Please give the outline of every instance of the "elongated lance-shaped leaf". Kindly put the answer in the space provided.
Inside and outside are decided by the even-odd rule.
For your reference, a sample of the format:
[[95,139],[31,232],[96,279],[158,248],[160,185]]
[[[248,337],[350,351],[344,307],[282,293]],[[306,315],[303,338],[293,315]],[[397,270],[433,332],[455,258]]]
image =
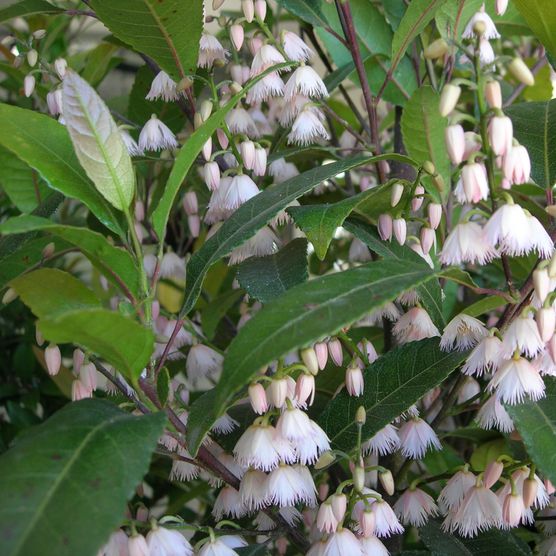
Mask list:
[[514,0],[513,2],[529,26],[548,51],[552,64],[556,58],[556,37],[554,33],[554,29],[556,24],[556,13],[554,9],[554,3],[550,0]]
[[23,434],[13,447],[0,457],[0,541],[3,556],[61,556],[94,555],[124,518],[126,504],[147,471],[153,450],[164,428],[165,418],[163,413],[138,417],[124,412],[108,401],[90,399],[67,405],[43,424]]
[[6,2],[1,2],[5,7],[0,8],[0,22],[8,20],[12,18],[40,14],[54,14],[63,12],[63,10],[54,6],[45,0],[9,0]]
[[388,154],[375,157],[358,156],[318,167],[305,172],[280,184],[274,184],[248,201],[237,210],[230,217],[206,243],[191,258],[187,267],[187,278],[184,302],[180,314],[185,315],[193,308],[200,293],[203,280],[208,270],[215,262],[224,257],[251,237],[280,211],[287,207],[290,203],[316,186],[323,181],[360,165],[390,158]]
[[383,355],[364,371],[365,386],[363,394],[358,397],[349,396],[345,389],[330,402],[318,420],[332,441],[333,447],[348,451],[356,447],[358,434],[355,415],[359,407],[364,406],[367,418],[362,430],[363,439],[369,439],[381,429],[404,412],[430,390],[442,382],[465,360],[468,352],[455,351],[447,353],[440,350],[438,338],[431,338],[401,346]]
[[117,209],[127,212],[135,192],[135,175],[130,156],[107,106],[92,87],[75,72],[69,70],[64,79],[62,91],[64,119],[78,158],[85,171],[100,193]]
[[192,405],[188,424],[190,449],[196,450],[215,419],[222,414],[232,399],[262,368],[286,353],[298,348],[310,345],[316,341],[334,333],[395,298],[403,292],[428,281],[435,275],[430,268],[414,268],[401,261],[380,261],[363,265],[357,268],[317,278],[294,287],[268,304],[249,321],[245,325],[231,343],[225,358],[223,372],[214,395],[215,399],[210,411],[203,407]]

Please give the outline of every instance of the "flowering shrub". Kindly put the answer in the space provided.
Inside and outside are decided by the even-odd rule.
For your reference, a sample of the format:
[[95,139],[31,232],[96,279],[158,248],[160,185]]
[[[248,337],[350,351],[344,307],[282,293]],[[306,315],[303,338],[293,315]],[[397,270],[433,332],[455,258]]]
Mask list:
[[556,105],[552,99],[552,63],[556,58],[556,9],[550,0],[277,0],[214,0],[210,6],[195,0],[9,0],[0,7],[1,98],[0,109],[0,284],[3,289],[0,490],[0,548],[5,556],[226,556],[241,555],[380,556],[389,554],[556,554],[556,325],[555,186]]

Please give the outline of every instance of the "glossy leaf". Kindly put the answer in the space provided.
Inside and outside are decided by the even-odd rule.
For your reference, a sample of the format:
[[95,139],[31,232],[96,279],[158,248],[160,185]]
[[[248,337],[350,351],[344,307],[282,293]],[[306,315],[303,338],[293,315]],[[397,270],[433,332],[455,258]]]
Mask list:
[[434,18],[437,11],[447,0],[413,0],[408,6],[394,34],[392,42],[391,71],[396,67],[406,52],[413,40],[423,31],[430,21]]
[[0,8],[0,22],[8,20],[17,17],[39,14],[55,14],[64,11],[60,8],[58,8],[44,0],[7,0],[2,8]]
[[90,85],[75,72],[69,70],[63,81],[63,109],[64,119],[78,158],[82,166],[101,194],[116,208],[125,212],[128,210],[135,193],[135,175],[130,156],[109,110],[104,102]]
[[[439,110],[439,96],[430,86],[423,86],[414,93],[404,109],[401,122],[404,144],[409,155],[415,160],[421,164],[426,161],[431,161],[444,180],[446,192],[450,181],[450,174],[451,168],[449,159],[446,155],[445,140],[444,135],[448,119],[441,116]],[[438,197],[438,192],[427,176],[424,181],[429,193]]]
[[430,390],[438,385],[450,375],[466,358],[466,352],[455,352],[447,353],[440,350],[438,337],[416,342],[412,342],[398,347],[382,356],[364,371],[365,387],[361,397],[350,397],[344,389],[330,402],[318,421],[330,438],[334,447],[347,451],[355,447],[357,442],[357,427],[355,423],[355,414],[360,405],[365,407],[367,418],[362,430],[364,439],[370,438],[378,431],[400,415]]
[[552,0],[513,0],[515,5],[529,26],[550,54],[553,60],[556,59],[556,37],[554,30],[556,27],[556,13]]
[[522,437],[526,448],[533,461],[538,467],[552,482],[556,482],[556,453],[553,448],[556,442],[556,380],[551,377],[545,377],[546,391],[546,397],[535,403],[531,402],[515,405],[505,405],[506,409],[512,418],[515,426]]
[[114,246],[102,235],[89,229],[57,224],[49,220],[32,216],[22,216],[8,221],[0,225],[0,233],[7,234],[19,234],[34,231],[45,231],[76,246],[84,253],[106,278],[112,282],[119,288],[125,287],[136,297],[140,295],[140,282],[139,271],[132,257],[126,250]]
[[195,73],[200,39],[203,27],[203,0],[192,0],[185,2],[178,0],[91,0],[90,4],[99,18],[114,35],[137,50],[148,55],[167,73],[176,81]]
[[[434,276],[430,269],[409,268],[404,261],[380,261],[345,271],[324,276],[294,287],[267,305],[247,322],[231,343],[225,358],[223,372],[217,387],[211,416],[213,420],[222,414],[232,398],[243,387],[266,365],[281,356],[297,348],[306,346],[352,323],[371,311],[396,298],[402,292],[422,284]],[[208,429],[203,431],[197,424],[201,420],[206,423],[208,419],[205,411],[197,418],[193,403],[189,421],[189,441],[191,449],[196,450]]]
[[239,265],[237,278],[241,286],[251,297],[264,303],[268,302],[278,297],[292,287],[306,281],[308,277],[307,240],[299,238],[294,240],[289,243],[277,253],[269,256],[261,257],[251,257]]
[[147,471],[152,453],[166,421],[163,413],[138,417],[122,411],[107,401],[91,399],[67,405],[43,424],[27,432],[0,459],[0,486],[2,493],[0,504],[0,540],[3,556],[73,556],[77,554],[95,554],[124,517],[127,500],[133,496],[136,487]]
[[[376,231],[368,225],[354,218],[350,218],[344,224],[344,228],[355,235],[358,239],[362,241],[374,252],[387,259],[396,259],[405,261],[414,266],[428,268],[428,264],[416,253],[411,249],[406,246],[400,246],[394,242],[385,242],[380,239]],[[441,330],[444,328],[445,324],[442,307],[442,292],[439,282],[435,279],[419,286],[417,289],[422,304],[430,316],[437,327]]]
[[546,102],[540,102],[522,103],[511,106],[506,109],[506,113],[512,120],[515,138],[528,149],[532,167],[532,177],[539,186],[547,189],[552,187],[556,182],[556,158],[552,155],[556,150],[556,99]]
[[[192,309],[200,293],[203,280],[209,268],[217,261],[227,255],[235,248],[239,246],[251,237],[280,211],[284,209],[293,201],[310,190],[323,181],[345,171],[378,159],[380,157],[370,157],[358,156],[333,163],[314,168],[279,184],[274,184],[248,201],[232,214],[217,231],[191,258],[187,266],[187,279],[184,303],[180,314],[185,315]],[[383,156],[388,159],[388,154]]]
[[0,103],[0,126],[3,131],[0,135],[0,144],[36,170],[51,187],[69,197],[82,201],[104,225],[116,233],[123,235],[123,228],[120,217],[111,205],[101,196],[85,173],[76,156],[66,127],[46,115],[14,106]]
[[328,24],[326,19],[321,9],[321,4],[320,0],[277,0],[281,6],[304,21],[318,27],[326,27]]

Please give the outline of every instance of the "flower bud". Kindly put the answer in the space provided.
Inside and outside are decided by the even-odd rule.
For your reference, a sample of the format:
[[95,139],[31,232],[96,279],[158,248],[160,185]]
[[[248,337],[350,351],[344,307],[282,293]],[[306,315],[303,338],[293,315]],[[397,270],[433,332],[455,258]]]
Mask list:
[[255,16],[261,21],[264,21],[266,16],[267,7],[266,0],[255,0],[254,9]]
[[251,383],[248,389],[249,398],[253,411],[258,414],[264,414],[268,409],[268,403],[265,390],[263,386],[259,383]]
[[390,470],[379,471],[378,476],[383,489],[390,496],[394,495],[395,490],[395,485],[393,476]]
[[84,353],[81,349],[77,348],[76,348],[73,353],[73,371],[76,375],[77,374],[79,373],[85,358],[85,354]]
[[525,85],[530,86],[534,85],[535,81],[534,75],[532,73],[525,63],[520,57],[517,57],[512,60],[508,66],[508,69],[513,76],[519,81]]
[[331,533],[335,532],[339,522],[335,515],[333,511],[331,502],[327,500],[320,506],[317,514],[316,523],[318,529],[322,532],[327,533]]
[[176,89],[178,93],[181,93],[189,89],[193,86],[193,79],[190,77],[185,76],[187,77],[182,78],[177,84],[177,85]]
[[404,188],[402,184],[400,183],[394,183],[391,189],[391,206],[393,207],[397,206],[401,199],[404,192]]
[[243,45],[244,37],[244,30],[242,26],[238,24],[235,24],[230,27],[230,37],[233,44],[236,50],[239,51]]
[[342,522],[345,516],[346,511],[347,507],[347,497],[342,493],[336,493],[330,497],[333,512],[336,518],[340,522]]
[[51,257],[54,254],[55,250],[55,243],[53,242],[49,242],[42,250],[41,255],[43,259],[47,259]]
[[209,161],[204,165],[203,170],[204,179],[205,183],[210,190],[213,191],[217,189],[220,183],[220,170],[218,164],[214,161]]
[[438,203],[430,203],[427,208],[429,222],[432,229],[435,230],[437,229],[441,221],[442,215],[442,206]]
[[38,29],[32,33],[33,38],[37,40],[40,40],[46,36],[46,30],[44,29]]
[[366,411],[364,406],[359,406],[356,412],[355,419],[356,424],[360,425],[364,425],[366,421]]
[[295,392],[295,396],[300,405],[307,405],[307,401],[309,402],[308,405],[312,405],[314,399],[315,389],[315,377],[311,374],[302,373],[298,378],[296,382]]
[[259,146],[255,148],[255,158],[253,168],[253,174],[256,176],[265,176],[267,169],[267,153],[265,149]]
[[449,157],[453,165],[458,165],[463,161],[465,150],[465,137],[463,127],[458,124],[446,127],[445,132],[445,141]]
[[205,143],[202,150],[203,156],[206,161],[209,161],[212,153],[212,138],[209,138]]
[[446,117],[453,111],[456,106],[458,101],[461,94],[461,89],[459,86],[448,83],[444,87],[441,94],[439,106],[439,109],[441,116]]
[[357,463],[354,467],[352,475],[354,489],[358,492],[362,491],[364,487],[365,477],[365,471],[363,466]]
[[252,23],[254,16],[254,5],[253,0],[242,0],[241,3],[243,13],[245,18],[248,23]]
[[418,211],[422,205],[424,199],[423,198],[425,191],[424,187],[421,185],[417,185],[414,192],[414,196],[411,202],[411,210],[414,212]]
[[392,236],[393,226],[393,221],[391,215],[387,214],[380,214],[378,220],[378,231],[380,236],[382,240],[386,241],[390,240]]
[[30,67],[34,67],[36,64],[38,60],[38,54],[36,50],[32,49],[27,52],[27,61]]
[[52,376],[57,375],[61,367],[61,353],[59,348],[56,344],[50,343],[45,350],[44,355],[48,373]]
[[502,94],[500,84],[497,80],[491,80],[486,83],[485,89],[485,95],[487,103],[490,108],[497,109],[502,109]]
[[501,16],[505,13],[508,6],[508,0],[496,0],[495,5],[495,10],[497,15]]
[[184,196],[183,201],[183,205],[185,212],[189,215],[198,214],[198,203],[197,196],[195,191],[188,191]]
[[44,344],[45,340],[42,334],[38,328],[36,328],[35,331],[35,339],[38,346],[42,346]]
[[254,166],[255,158],[255,146],[253,142],[249,140],[245,140],[240,145],[240,151],[242,158],[244,167],[250,170],[252,170]]
[[483,478],[483,483],[485,487],[489,489],[493,487],[495,483],[499,480],[502,474],[504,468],[503,463],[495,460],[490,462],[487,466],[484,473]]
[[513,139],[513,128],[512,121],[506,116],[494,116],[490,121],[488,128],[489,141],[492,149],[495,155],[502,156],[511,150]]
[[424,57],[431,60],[440,58],[444,56],[448,51],[449,47],[445,40],[441,38],[434,41],[427,46],[424,50]]
[[428,254],[430,250],[434,244],[436,236],[435,231],[431,228],[423,226],[420,233],[420,241],[422,250],[424,254]]
[[235,95],[243,90],[242,86],[239,83],[233,82],[230,85],[230,92]]
[[328,347],[326,342],[317,342],[314,346],[315,353],[317,358],[319,369],[323,370],[326,366],[328,358]]
[[34,76],[30,74],[28,74],[24,79],[24,93],[25,97],[29,98],[33,93],[35,89],[35,87],[36,81]]
[[538,309],[536,315],[536,320],[538,328],[542,341],[546,343],[550,340],[554,333],[556,328],[556,313],[553,307],[543,307]]
[[318,360],[314,348],[306,348],[301,351],[301,358],[310,373],[314,375],[318,374],[319,367]]
[[213,10],[217,10],[224,4],[225,0],[212,0],[212,6]]
[[149,556],[150,551],[145,538],[143,535],[136,534],[128,538],[128,556]]
[[330,451],[324,451],[321,455],[315,464],[314,467],[315,470],[323,469],[333,463],[336,459],[335,455]]
[[2,302],[5,306],[6,305],[17,299],[18,295],[16,291],[12,288],[8,288],[4,294],[2,298]]
[[273,379],[269,386],[267,393],[273,406],[276,408],[281,408],[285,403],[286,398],[288,393],[288,381],[285,377],[281,379]]
[[327,343],[329,354],[336,366],[342,366],[343,360],[343,356],[342,345],[339,339],[333,338],[328,341]]
[[59,78],[62,79],[64,78],[67,70],[67,61],[63,58],[59,58],[55,60],[54,65],[55,70]]
[[193,119],[194,129],[197,129],[202,126],[203,122],[204,123],[200,112],[198,110],[194,115],[194,121]]
[[396,240],[401,246],[405,243],[407,232],[407,225],[405,219],[401,218],[394,219],[392,224],[393,228],[393,233]]
[[349,394],[349,395],[357,397],[363,394],[364,386],[364,380],[362,371],[360,367],[354,365],[350,365],[346,371],[345,378],[346,388]]
[[86,389],[92,392],[97,388],[97,372],[94,363],[88,363],[83,365],[82,365],[79,371],[79,380],[82,382]]
[[552,359],[552,360],[556,365],[556,334],[554,334],[547,344],[547,349],[549,354]]
[[201,223],[200,218],[198,214],[188,215],[187,217],[188,225],[191,237],[195,238],[199,237]]
[[523,501],[524,505],[527,509],[532,506],[537,496],[538,489],[538,485],[537,481],[533,478],[526,478],[523,484]]
[[203,122],[207,121],[210,116],[212,112],[213,106],[212,101],[208,100],[205,100],[201,103],[199,111]]

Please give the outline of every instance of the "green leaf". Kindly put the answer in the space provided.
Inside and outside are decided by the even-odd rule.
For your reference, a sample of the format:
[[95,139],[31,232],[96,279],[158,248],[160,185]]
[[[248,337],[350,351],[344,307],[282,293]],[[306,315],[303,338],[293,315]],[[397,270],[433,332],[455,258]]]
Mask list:
[[176,81],[195,73],[200,40],[203,27],[203,0],[190,0],[186,2],[178,0],[91,0],[90,4],[99,18],[114,35],[140,52],[148,55],[167,73]]
[[277,0],[279,4],[285,8],[289,12],[306,22],[314,26],[327,27],[328,23],[321,9],[321,4],[320,0]]
[[76,156],[66,127],[44,114],[10,105],[0,103],[0,126],[2,130],[0,137],[0,144],[36,170],[48,184],[52,188],[69,197],[82,201],[104,225],[120,235],[124,235],[120,217],[111,205],[100,195],[86,175]]
[[[213,420],[222,414],[230,401],[263,367],[284,354],[297,348],[305,346],[335,332],[397,297],[401,293],[431,279],[434,275],[430,269],[415,269],[400,261],[379,261],[345,271],[323,276],[294,287],[267,305],[248,321],[231,343],[225,358],[222,376],[216,388],[215,401],[211,407]],[[195,452],[208,429],[198,426],[199,421],[207,422],[206,410],[197,414],[194,403],[191,408],[188,435],[190,448]]]
[[467,352],[455,352],[447,353],[440,350],[438,338],[433,338],[416,342],[412,342],[401,346],[383,355],[364,371],[365,387],[361,397],[350,397],[344,389],[328,405],[319,419],[319,423],[327,433],[335,447],[347,451],[355,447],[357,442],[357,427],[355,423],[355,414],[360,405],[365,407],[367,418],[362,430],[363,438],[368,439],[385,426],[404,412],[427,392],[441,383],[467,358]]
[[240,289],[233,289],[227,291],[213,300],[201,310],[201,320],[203,331],[207,338],[207,339],[212,340],[216,333],[219,323],[229,310],[244,296],[244,292]]
[[4,3],[4,7],[0,11],[0,22],[8,20],[15,17],[28,16],[38,14],[54,14],[61,13],[63,10],[54,6],[48,2],[41,0],[9,0]]
[[192,309],[200,293],[204,277],[211,266],[217,261],[225,256],[252,236],[278,213],[289,205],[293,201],[323,181],[348,170],[363,164],[371,163],[376,160],[389,158],[390,155],[381,155],[381,157],[371,157],[359,156],[316,167],[282,183],[272,185],[248,201],[232,214],[217,231],[191,258],[187,266],[187,280],[184,301],[180,314],[185,315]]
[[57,224],[49,220],[33,216],[22,216],[10,220],[0,225],[0,232],[4,234],[19,234],[34,231],[44,231],[61,238],[71,244],[76,245],[102,274],[119,288],[125,287],[137,298],[140,294],[140,278],[139,271],[131,255],[125,250],[111,244],[103,235],[88,229]]
[[544,46],[553,59],[556,59],[556,35],[554,31],[556,27],[556,13],[552,0],[515,0],[513,2],[527,23]]
[[459,284],[472,289],[479,287],[474,281],[468,272],[464,271],[460,268],[456,267],[450,267],[442,270],[440,275],[441,277]]
[[33,211],[51,192],[37,173],[23,161],[16,157],[9,151],[0,146],[0,185],[13,203],[21,212],[26,213]]
[[556,481],[556,452],[553,448],[556,442],[556,379],[549,377],[545,377],[546,391],[546,397],[535,403],[531,402],[515,405],[505,405],[506,409],[512,418],[516,428],[521,435],[528,452],[534,462],[540,469],[552,482]]
[[462,312],[466,314],[471,316],[476,317],[489,312],[495,309],[503,306],[507,304],[507,300],[500,296],[494,296],[483,297],[474,303],[466,307]]
[[[362,241],[373,251],[386,259],[396,259],[405,261],[413,266],[425,268],[429,268],[427,263],[416,253],[412,249],[405,246],[401,246],[394,242],[385,242],[381,240],[375,230],[367,224],[353,218],[349,218],[344,224],[344,228],[353,234]],[[442,292],[438,280],[431,280],[421,285],[417,289],[422,304],[437,327],[441,330],[444,328],[445,324],[442,307]]]
[[511,106],[506,109],[507,115],[512,119],[514,134],[518,141],[526,147],[530,155],[532,166],[532,177],[538,185],[546,189],[551,188],[556,182],[556,159],[553,155],[556,149],[556,100],[545,102],[538,102],[522,103]]
[[162,239],[164,235],[169,216],[177,194],[187,174],[206,142],[222,124],[226,116],[247,92],[251,88],[266,75],[277,69],[290,67],[292,63],[287,62],[282,64],[278,64],[267,69],[244,85],[241,91],[232,97],[229,102],[217,111],[193,133],[179,151],[175,160],[169,177],[160,200],[152,214],[152,224],[157,235]]
[[424,544],[432,551],[436,554],[448,554],[451,556],[473,556],[472,552],[466,548],[462,541],[453,535],[445,532],[441,529],[440,525],[437,521],[431,520],[425,526],[419,528],[419,535]]
[[[439,97],[430,86],[424,86],[415,91],[404,109],[401,121],[402,132],[405,146],[410,157],[421,164],[427,160],[432,162],[446,184],[445,191],[448,191],[451,167],[449,159],[446,155],[445,140],[445,129],[447,125],[447,119],[441,116],[439,110]],[[432,184],[428,176],[423,180],[428,192],[438,198],[438,191]]]
[[0,504],[0,540],[3,556],[58,556],[93,555],[120,524],[125,515],[126,503],[133,495],[136,487],[147,471],[152,453],[164,428],[164,413],[138,417],[125,413],[107,401],[90,399],[67,405],[43,424],[29,431],[9,450],[0,458],[0,486],[2,493]]
[[117,209],[127,212],[135,194],[135,175],[130,156],[109,110],[93,88],[75,72],[68,71],[63,81],[63,109],[64,119],[79,161],[99,192]]
[[398,64],[406,52],[411,43],[425,28],[434,17],[437,11],[447,0],[413,0],[408,6],[395,33],[392,40],[391,71],[396,68]]
[[248,259],[239,265],[237,277],[242,288],[253,298],[266,303],[278,297],[292,287],[306,281],[308,277],[307,240],[299,238],[290,242],[276,254],[260,258],[253,257]]
[[114,63],[118,64],[118,59],[113,56],[119,48],[119,45],[108,43],[101,43],[89,52],[86,64],[81,75],[85,81],[94,87],[101,83],[101,82],[112,67]]

